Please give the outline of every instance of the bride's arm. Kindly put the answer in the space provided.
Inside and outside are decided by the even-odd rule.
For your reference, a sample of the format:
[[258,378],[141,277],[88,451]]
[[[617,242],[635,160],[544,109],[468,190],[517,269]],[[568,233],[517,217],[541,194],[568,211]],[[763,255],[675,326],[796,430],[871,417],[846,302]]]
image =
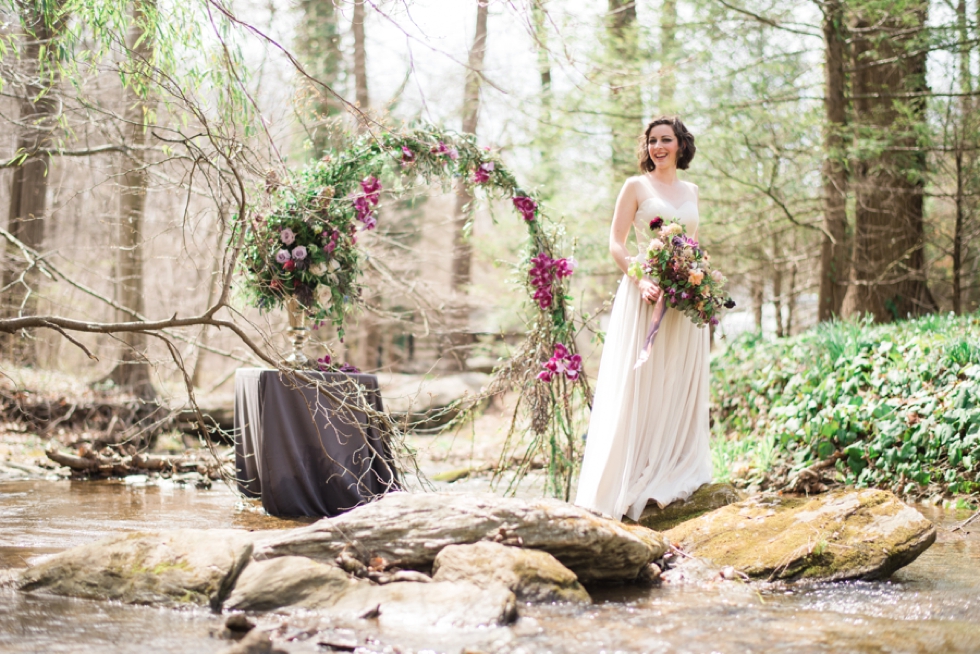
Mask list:
[[[609,246],[610,252],[619,269],[627,274],[632,259],[626,246],[629,231],[638,207],[634,179],[629,179],[624,185],[617,199],[610,233]],[[639,279],[629,278],[639,289],[644,299],[653,302],[658,298],[660,291],[659,287],[652,281],[645,278]]]

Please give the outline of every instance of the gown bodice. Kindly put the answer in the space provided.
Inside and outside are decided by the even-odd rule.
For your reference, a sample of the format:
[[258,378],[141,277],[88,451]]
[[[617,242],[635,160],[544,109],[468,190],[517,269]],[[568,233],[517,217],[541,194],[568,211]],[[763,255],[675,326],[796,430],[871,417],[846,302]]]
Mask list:
[[687,234],[696,239],[699,222],[699,215],[697,205],[694,200],[687,200],[678,207],[675,207],[658,195],[654,195],[639,204],[633,221],[639,246],[642,250],[653,236],[649,226],[652,219],[659,216],[666,222],[676,220],[684,226]]

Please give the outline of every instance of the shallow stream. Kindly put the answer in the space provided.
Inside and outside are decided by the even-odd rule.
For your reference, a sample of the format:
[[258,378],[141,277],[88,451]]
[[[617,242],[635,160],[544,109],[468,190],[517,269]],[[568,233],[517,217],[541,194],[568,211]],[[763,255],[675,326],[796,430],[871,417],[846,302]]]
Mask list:
[[[731,581],[651,588],[624,586],[590,589],[596,603],[585,608],[565,605],[522,607],[520,620],[510,627],[466,631],[381,633],[364,625],[353,634],[365,647],[358,652],[461,652],[563,652],[591,654],[602,652],[795,652],[903,653],[908,652],[980,652],[980,520],[967,528],[974,533],[950,532],[949,528],[970,515],[917,506],[940,527],[938,541],[915,562],[886,581],[767,587]],[[21,567],[38,557],[118,532],[181,527],[271,529],[295,526],[299,523],[269,518],[242,504],[233,493],[222,487],[209,490],[116,482],[20,481],[0,483],[0,570]],[[218,637],[224,619],[203,609],[177,611],[21,593],[0,587],[0,652],[98,654],[165,652],[193,654],[219,652],[229,644]],[[284,619],[275,644],[291,653],[328,651],[308,627],[331,628],[310,615]]]

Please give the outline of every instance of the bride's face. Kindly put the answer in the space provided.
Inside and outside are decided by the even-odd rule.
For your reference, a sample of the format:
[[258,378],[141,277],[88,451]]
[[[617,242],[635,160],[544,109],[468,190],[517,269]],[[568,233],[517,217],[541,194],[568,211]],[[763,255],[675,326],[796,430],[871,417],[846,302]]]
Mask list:
[[649,155],[657,168],[669,167],[676,166],[677,156],[679,147],[677,138],[671,126],[669,125],[657,125],[653,127],[648,136],[647,146]]

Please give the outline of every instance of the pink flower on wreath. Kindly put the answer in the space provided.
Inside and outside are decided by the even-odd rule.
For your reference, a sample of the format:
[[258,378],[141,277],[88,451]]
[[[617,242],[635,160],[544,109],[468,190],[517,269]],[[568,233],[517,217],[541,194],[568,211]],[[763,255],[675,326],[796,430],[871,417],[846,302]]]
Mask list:
[[545,369],[536,375],[538,380],[546,382],[551,382],[554,377],[564,374],[567,379],[574,381],[578,379],[582,371],[582,360],[579,354],[571,355],[567,347],[560,343],[556,343],[554,349],[554,353],[550,359],[541,366]]
[[308,252],[306,247],[302,246],[298,246],[292,250],[292,258],[295,260],[304,260],[308,256]]
[[281,231],[280,235],[280,239],[282,243],[288,246],[292,244],[295,240],[295,234],[290,228],[286,228]]
[[481,184],[488,182],[490,178],[490,173],[494,171],[495,167],[495,163],[492,161],[481,163],[479,166],[474,172],[473,179],[474,183]]
[[437,145],[431,149],[431,152],[438,155],[447,156],[450,160],[455,161],[458,159],[459,155],[458,151],[455,147],[451,147],[440,140]]
[[363,193],[371,205],[377,205],[379,200],[379,193],[381,189],[380,181],[375,176],[369,176],[360,182]]
[[280,264],[284,264],[292,258],[290,252],[284,249],[282,249],[277,252],[276,257],[276,261]]
[[401,164],[404,168],[408,166],[415,162],[416,158],[416,154],[410,149],[406,146],[401,146],[402,155],[401,160]]
[[538,205],[533,199],[527,196],[517,196],[513,198],[513,203],[515,207],[522,215],[525,221],[530,222],[534,220]]

